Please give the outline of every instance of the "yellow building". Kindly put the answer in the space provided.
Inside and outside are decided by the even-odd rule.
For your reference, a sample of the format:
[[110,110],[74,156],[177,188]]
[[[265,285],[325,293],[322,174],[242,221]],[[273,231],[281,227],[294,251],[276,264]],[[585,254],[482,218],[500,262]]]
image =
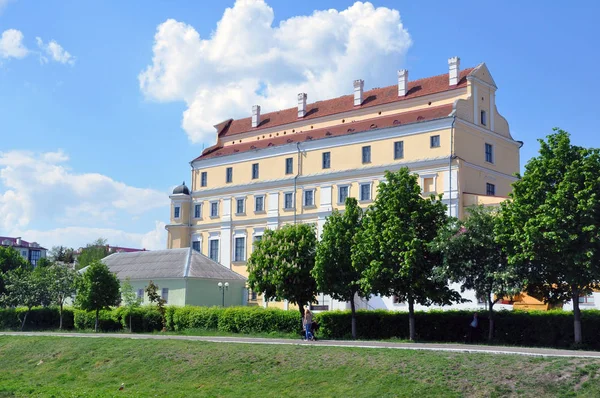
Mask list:
[[385,171],[407,166],[418,175],[424,194],[441,193],[450,215],[462,217],[466,207],[476,204],[496,204],[508,196],[515,173],[519,171],[519,149],[522,144],[512,138],[507,121],[498,113],[495,103],[497,87],[485,63],[461,71],[459,57],[449,58],[447,73],[410,82],[407,69],[398,71],[396,85],[364,91],[364,80],[355,80],[353,94],[309,104],[306,93],[298,94],[298,107],[262,114],[259,104],[252,107],[252,116],[236,120],[230,119],[216,125],[216,143],[192,161],[191,191],[185,184],[176,188],[171,196],[171,217],[168,226],[168,248],[192,247],[237,272],[246,276],[246,261],[252,251],[252,242],[261,237],[264,230],[295,222],[314,223],[320,235],[326,219],[333,209],[343,209],[346,196],[356,197],[364,207],[372,202]]

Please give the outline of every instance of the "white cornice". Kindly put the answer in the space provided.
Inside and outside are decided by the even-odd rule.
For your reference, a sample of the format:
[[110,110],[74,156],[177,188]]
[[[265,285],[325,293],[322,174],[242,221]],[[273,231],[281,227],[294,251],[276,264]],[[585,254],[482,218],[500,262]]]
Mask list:
[[507,174],[499,172],[495,170],[474,164],[469,162],[462,159],[460,159],[463,164],[468,167],[470,167],[477,170],[485,172],[489,174],[509,179],[513,181],[517,181],[518,179],[517,177]]
[[457,117],[457,122],[461,123],[480,132],[497,139],[500,139],[506,142],[520,147],[521,143],[511,138],[508,138],[504,136],[489,130],[483,128],[463,119],[461,119]]
[[485,86],[495,91],[496,89],[497,91],[497,87],[484,81],[473,75],[469,75],[468,77],[467,75],[467,81],[473,81]]
[[[402,125],[375,129],[333,137],[329,137],[315,140],[300,142],[300,147],[302,151],[318,150],[387,139],[441,130],[451,127],[453,118],[451,117],[444,117],[439,119],[423,122],[418,122]],[[278,156],[283,156],[297,153],[297,141],[293,143],[259,149],[220,157],[196,160],[191,163],[194,170],[226,165]]]

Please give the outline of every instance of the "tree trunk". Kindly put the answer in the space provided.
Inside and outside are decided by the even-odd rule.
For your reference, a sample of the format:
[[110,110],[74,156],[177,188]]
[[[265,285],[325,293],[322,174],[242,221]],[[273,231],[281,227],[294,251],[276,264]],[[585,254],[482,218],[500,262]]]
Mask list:
[[130,333],[132,333],[132,316],[130,311],[129,318],[129,325]]
[[305,328],[304,327],[304,307],[301,303],[299,306],[299,311],[301,315],[301,329]]
[[488,298],[489,310],[489,316],[488,314],[489,321],[488,342],[491,343],[493,339],[494,331],[494,316],[493,307],[494,303],[491,298]]
[[575,344],[581,344],[582,342],[581,314],[579,303],[579,289],[575,288],[574,287],[572,297],[573,306],[574,322],[574,340]]
[[351,305],[351,326],[352,338],[355,339],[357,338],[356,321],[356,311],[354,299],[354,295],[353,295],[350,301]]
[[415,328],[414,307],[414,301],[411,295],[408,296],[409,320],[409,338],[412,342],[413,341],[415,340]]
[[24,328],[28,314],[30,310],[30,309],[29,307],[24,316],[24,317],[21,327],[21,331],[25,330],[24,329]]
[[95,330],[96,334],[98,330],[99,318],[99,309],[96,310],[95,328]]
[[61,300],[60,305],[59,322],[59,330],[62,330],[63,322],[63,303]]

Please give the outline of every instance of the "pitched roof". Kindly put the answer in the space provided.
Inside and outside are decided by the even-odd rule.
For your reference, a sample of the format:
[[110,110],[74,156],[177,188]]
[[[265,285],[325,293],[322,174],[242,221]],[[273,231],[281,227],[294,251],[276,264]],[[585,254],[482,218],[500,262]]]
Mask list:
[[122,280],[128,278],[135,280],[145,279],[143,280],[174,278],[191,278],[229,280],[245,280],[246,278],[236,273],[196,251],[188,248],[151,251],[113,253],[102,260],[117,277]]
[[237,153],[263,149],[268,147],[279,146],[297,142],[302,142],[333,137],[358,133],[376,129],[386,128],[396,126],[423,122],[448,117],[452,110],[453,104],[444,105],[406,112],[398,114],[351,122],[325,128],[298,132],[267,139],[219,147],[216,146],[204,151],[203,155],[193,160],[198,160],[231,155]]
[[16,244],[17,238],[8,237],[4,237],[0,236],[0,246],[6,246],[2,243],[7,240],[10,241],[10,246],[14,247],[18,247],[34,249],[38,250],[47,250],[46,248],[39,246],[35,247],[31,246],[31,243],[36,243],[34,242],[29,242],[21,239],[21,244],[19,245]]
[[[363,102],[360,107],[354,106],[354,95],[347,95],[306,105],[306,114],[301,120],[309,120],[340,113],[390,103],[403,101],[422,96],[448,91],[468,86],[466,77],[476,68],[468,68],[460,72],[460,79],[458,84],[450,87],[448,73],[440,75],[416,80],[408,82],[407,94],[399,98],[397,84],[382,88],[375,88],[363,93]],[[240,134],[283,125],[298,121],[297,107],[292,107],[284,110],[262,114],[260,124],[255,129],[251,125],[251,117],[235,120],[227,120],[217,125],[219,137],[227,138]]]

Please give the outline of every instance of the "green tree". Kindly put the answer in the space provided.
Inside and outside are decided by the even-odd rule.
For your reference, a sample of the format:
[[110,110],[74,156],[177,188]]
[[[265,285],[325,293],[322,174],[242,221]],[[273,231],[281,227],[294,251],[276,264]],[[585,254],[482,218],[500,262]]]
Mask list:
[[72,248],[68,248],[63,246],[53,246],[49,253],[49,258],[54,262],[66,264],[73,264],[75,260],[74,251]]
[[291,303],[298,305],[300,313],[304,317],[304,304],[313,302],[317,292],[316,283],[311,274],[315,261],[316,236],[314,226],[307,224],[298,224],[296,225],[288,225],[276,230],[266,230],[261,240],[257,242],[254,250],[248,261],[248,285],[252,290],[263,294],[264,299],[287,300]]
[[19,252],[12,247],[8,247],[0,246],[0,296],[5,292],[5,284],[4,280],[6,276],[4,275],[8,272],[20,268],[30,268],[30,264],[23,258]]
[[159,293],[159,286],[150,281],[148,286],[146,288],[146,292],[148,296],[150,303],[157,303],[158,310],[161,316],[161,320],[163,328],[162,330],[166,332],[166,318],[165,316],[166,312],[165,307],[166,301]]
[[316,248],[315,265],[311,273],[316,281],[318,290],[337,300],[350,302],[352,315],[351,319],[352,337],[357,338],[355,298],[357,294],[363,297],[368,295],[361,291],[360,282],[365,262],[353,262],[351,257],[356,235],[361,227],[362,210],[355,198],[347,198],[345,204],[345,210],[343,214],[336,210],[328,217],[324,225],[321,239]]
[[77,290],[77,281],[79,276],[78,272],[65,265],[54,263],[44,270],[47,280],[48,291],[51,302],[59,306],[59,329],[62,329],[63,321],[63,308],[66,299],[73,296]]
[[522,177],[514,183],[510,199],[502,204],[501,222],[497,229],[499,240],[507,247],[509,262],[519,268],[526,285],[526,292],[548,303],[563,303],[571,300],[573,304],[574,324],[574,340],[576,344],[582,342],[581,316],[578,297],[591,293],[592,289],[599,286],[600,278],[600,150],[580,147],[571,144],[570,135],[562,130],[554,129],[555,133],[548,136],[547,141],[541,140],[539,155],[528,162]]
[[36,266],[36,268],[44,268],[49,267],[53,265],[53,261],[47,258],[41,258],[37,261]]
[[494,315],[493,306],[504,297],[515,295],[521,292],[522,286],[513,268],[509,266],[506,254],[501,244],[496,241],[494,229],[499,219],[498,214],[498,209],[491,209],[481,206],[468,209],[468,216],[465,220],[452,223],[444,234],[440,234],[439,247],[443,256],[447,274],[450,280],[461,284],[461,291],[474,290],[478,296],[487,300],[489,328],[488,340],[492,341],[494,329]]
[[77,259],[77,269],[82,269],[89,265],[93,262],[101,260],[105,257],[108,256],[109,252],[106,239],[100,238],[95,241],[87,245],[81,251]]
[[441,268],[441,255],[434,248],[434,242],[440,230],[447,222],[446,207],[441,201],[441,197],[422,198],[417,176],[411,174],[408,168],[402,168],[398,172],[385,172],[385,182],[380,183],[376,199],[363,218],[363,227],[357,235],[356,244],[352,256],[353,262],[366,264],[361,283],[366,291],[388,295],[395,295],[399,301],[407,301],[409,312],[409,335],[411,340],[415,339],[415,327],[414,304],[430,305],[431,303],[446,304],[461,300],[459,293],[451,290]]
[[132,314],[135,309],[140,307],[142,302],[141,298],[138,297],[130,281],[128,276],[125,281],[121,285],[121,291],[122,301],[124,305],[127,310],[127,314],[129,318],[129,328],[130,334],[132,331]]
[[25,306],[27,310],[21,322],[21,332],[24,328],[27,317],[32,307],[42,305],[46,303],[48,298],[47,283],[47,279],[44,275],[41,268],[33,270],[23,267],[9,271],[5,275],[5,291],[2,297],[3,304],[9,306]]
[[79,280],[76,299],[76,305],[83,310],[91,311],[95,311],[96,315],[95,324],[95,331],[98,332],[99,311],[103,309],[107,309],[120,303],[120,284],[115,274],[111,272],[105,264],[99,261],[93,261],[87,268]]

